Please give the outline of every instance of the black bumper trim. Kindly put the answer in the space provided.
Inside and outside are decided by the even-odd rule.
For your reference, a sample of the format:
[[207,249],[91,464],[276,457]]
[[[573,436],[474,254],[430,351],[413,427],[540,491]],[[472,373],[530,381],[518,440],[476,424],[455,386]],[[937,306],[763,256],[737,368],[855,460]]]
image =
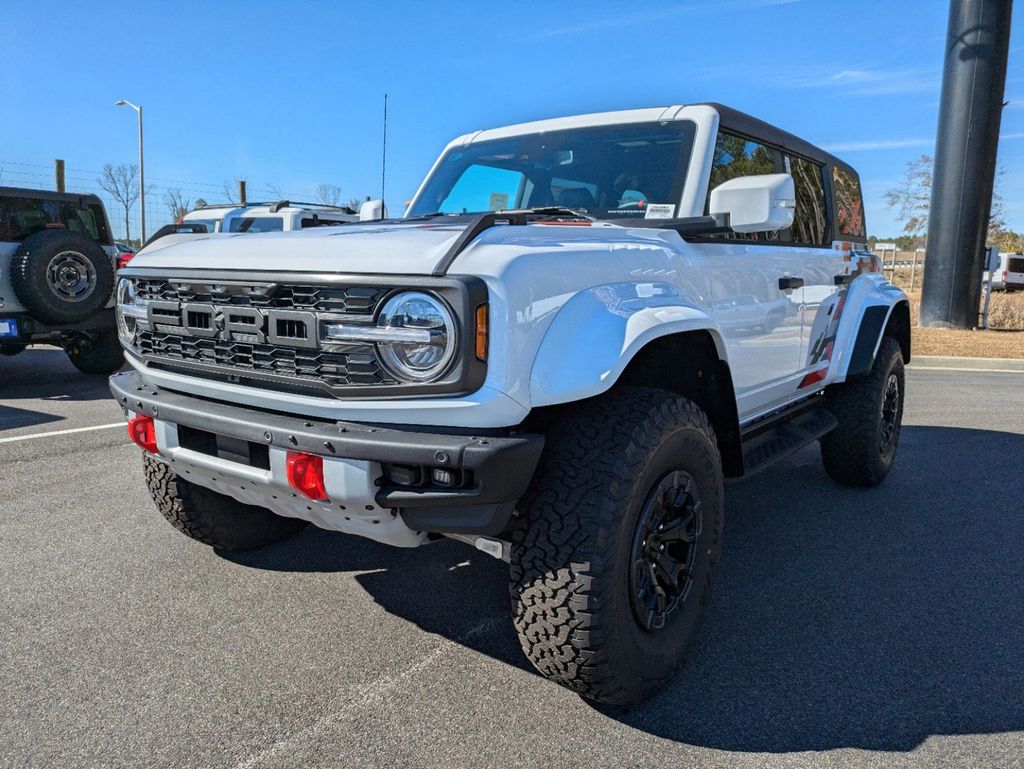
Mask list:
[[383,484],[377,494],[377,503],[384,507],[398,509],[409,527],[422,531],[443,533],[498,534],[505,528],[517,500],[525,493],[540,457],[545,439],[539,434],[475,435],[444,433],[307,418],[259,410],[186,395],[145,383],[137,371],[118,373],[110,378],[110,391],[122,407],[169,422],[243,440],[319,455],[392,464],[447,468],[470,472],[475,484],[470,489],[422,489]]

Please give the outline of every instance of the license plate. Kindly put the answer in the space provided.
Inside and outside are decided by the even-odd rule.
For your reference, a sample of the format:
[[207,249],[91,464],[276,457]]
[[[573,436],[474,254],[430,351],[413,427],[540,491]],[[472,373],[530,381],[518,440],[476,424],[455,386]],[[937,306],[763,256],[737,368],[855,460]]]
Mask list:
[[17,319],[0,319],[0,337],[14,337],[18,336]]

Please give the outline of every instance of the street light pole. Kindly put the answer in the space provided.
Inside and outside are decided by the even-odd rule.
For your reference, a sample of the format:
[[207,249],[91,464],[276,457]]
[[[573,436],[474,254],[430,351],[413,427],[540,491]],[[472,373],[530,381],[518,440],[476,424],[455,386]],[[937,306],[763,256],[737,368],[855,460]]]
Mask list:
[[138,132],[139,160],[141,215],[141,242],[146,241],[145,196],[144,169],[143,134],[143,111],[141,106],[132,103],[126,100],[121,100],[115,103],[115,106],[128,106],[134,109],[138,115]]

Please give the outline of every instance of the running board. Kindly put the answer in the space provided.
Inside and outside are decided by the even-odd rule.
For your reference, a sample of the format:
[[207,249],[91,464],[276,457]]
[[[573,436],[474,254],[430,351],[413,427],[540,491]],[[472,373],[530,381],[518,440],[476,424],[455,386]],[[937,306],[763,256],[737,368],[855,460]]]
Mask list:
[[766,468],[775,462],[790,455],[832,431],[838,424],[836,418],[822,406],[818,405],[809,409],[801,403],[802,408],[793,409],[797,412],[794,416],[782,415],[789,418],[770,419],[771,425],[758,425],[748,430],[741,436],[744,473],[738,480],[748,478]]

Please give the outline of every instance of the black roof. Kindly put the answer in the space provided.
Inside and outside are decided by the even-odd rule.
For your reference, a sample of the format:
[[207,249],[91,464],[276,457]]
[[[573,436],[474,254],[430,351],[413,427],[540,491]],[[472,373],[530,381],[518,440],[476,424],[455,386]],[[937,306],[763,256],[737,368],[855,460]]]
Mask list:
[[706,102],[701,104],[714,108],[719,114],[721,126],[752,138],[756,138],[824,164],[840,167],[857,176],[856,171],[843,160],[798,137],[764,121],[730,107],[715,102]]
[[50,190],[42,190],[26,188],[6,187],[0,187],[0,196],[5,197],[23,197],[50,200],[55,200],[65,202],[75,202],[84,198],[102,205],[102,202],[97,195],[90,193],[84,193],[68,192],[62,193]]

